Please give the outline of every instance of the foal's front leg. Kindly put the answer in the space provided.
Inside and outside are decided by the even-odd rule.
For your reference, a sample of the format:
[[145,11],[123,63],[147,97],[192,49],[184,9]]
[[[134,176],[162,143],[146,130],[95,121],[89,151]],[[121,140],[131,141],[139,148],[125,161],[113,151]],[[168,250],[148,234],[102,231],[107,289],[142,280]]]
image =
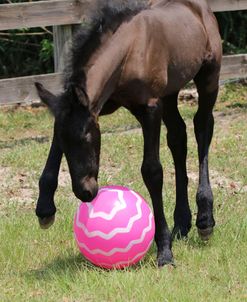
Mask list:
[[163,265],[173,263],[173,258],[171,248],[171,236],[165,217],[164,213],[162,196],[163,178],[163,170],[161,165],[159,156],[160,138],[161,116],[161,109],[159,104],[157,107],[153,107],[143,106],[132,112],[141,124],[144,138],[144,155],[142,167],[142,173],[143,179],[151,197],[154,211],[155,225],[156,228],[155,233],[155,239],[158,250],[157,259],[159,268]]
[[38,217],[41,228],[47,229],[54,223],[55,217],[56,209],[54,201],[54,194],[57,188],[58,180],[58,175],[62,157],[62,152],[58,144],[55,134],[54,134],[52,143],[47,161],[44,169],[39,181],[39,196],[36,208],[36,214]]

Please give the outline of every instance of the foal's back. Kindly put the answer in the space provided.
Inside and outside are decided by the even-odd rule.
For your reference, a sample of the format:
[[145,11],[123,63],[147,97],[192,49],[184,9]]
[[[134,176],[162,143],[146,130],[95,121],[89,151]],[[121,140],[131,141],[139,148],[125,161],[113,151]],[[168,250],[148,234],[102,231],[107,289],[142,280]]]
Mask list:
[[130,52],[125,63],[124,71],[122,75],[119,90],[125,89],[125,96],[127,87],[130,83],[130,79],[138,79],[135,83],[131,83],[131,91],[139,90],[137,86],[141,83],[143,92],[139,97],[138,103],[144,103],[147,98],[157,97],[161,97],[179,90],[188,82],[194,78],[204,64],[213,60],[220,65],[221,53],[221,41],[216,20],[206,1],[166,0],[156,2],[150,10],[146,10],[138,14],[127,26],[132,28],[133,41]]

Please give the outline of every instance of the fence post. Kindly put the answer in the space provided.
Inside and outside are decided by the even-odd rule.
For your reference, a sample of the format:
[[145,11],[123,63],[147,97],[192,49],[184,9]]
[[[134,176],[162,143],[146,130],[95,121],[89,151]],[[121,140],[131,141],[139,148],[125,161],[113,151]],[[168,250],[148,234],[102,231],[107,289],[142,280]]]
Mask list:
[[61,26],[53,26],[53,31],[54,51],[54,66],[55,72],[59,72],[63,71],[65,65],[66,59],[66,57],[69,51],[71,43],[72,37],[72,25],[63,25]]

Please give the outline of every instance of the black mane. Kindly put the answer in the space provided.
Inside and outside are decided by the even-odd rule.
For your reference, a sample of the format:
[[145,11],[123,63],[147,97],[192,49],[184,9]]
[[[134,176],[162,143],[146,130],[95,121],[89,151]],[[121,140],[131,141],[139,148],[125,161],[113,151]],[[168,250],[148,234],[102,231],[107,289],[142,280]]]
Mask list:
[[115,31],[125,20],[127,20],[148,7],[147,0],[96,0],[92,2],[89,15],[86,22],[82,24],[75,34],[73,39],[71,53],[64,72],[64,88],[67,89],[72,84],[79,84],[84,86],[85,79],[85,75],[83,71],[83,68],[89,59],[91,55],[100,45],[100,39],[103,34],[109,30]]

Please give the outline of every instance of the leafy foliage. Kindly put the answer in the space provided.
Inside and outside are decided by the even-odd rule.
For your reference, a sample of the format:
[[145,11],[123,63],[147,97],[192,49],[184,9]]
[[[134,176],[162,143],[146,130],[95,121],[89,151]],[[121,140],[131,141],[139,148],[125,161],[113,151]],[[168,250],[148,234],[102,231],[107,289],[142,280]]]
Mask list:
[[247,30],[246,32],[247,24],[247,15],[246,11],[239,11],[235,12],[216,13],[216,15],[219,25],[223,41],[223,45],[224,53],[230,54],[235,53],[247,53]]
[[[53,72],[53,39],[51,29],[41,28],[34,28],[30,29],[24,28],[20,30],[12,30],[0,32],[0,78],[4,78],[38,74]],[[22,0],[0,0],[0,4],[27,2]],[[28,2],[34,2],[33,0]]]
[[21,30],[14,30],[0,33],[0,78],[15,76],[19,76],[53,72],[53,48],[52,35],[45,31],[41,29],[23,29]]

